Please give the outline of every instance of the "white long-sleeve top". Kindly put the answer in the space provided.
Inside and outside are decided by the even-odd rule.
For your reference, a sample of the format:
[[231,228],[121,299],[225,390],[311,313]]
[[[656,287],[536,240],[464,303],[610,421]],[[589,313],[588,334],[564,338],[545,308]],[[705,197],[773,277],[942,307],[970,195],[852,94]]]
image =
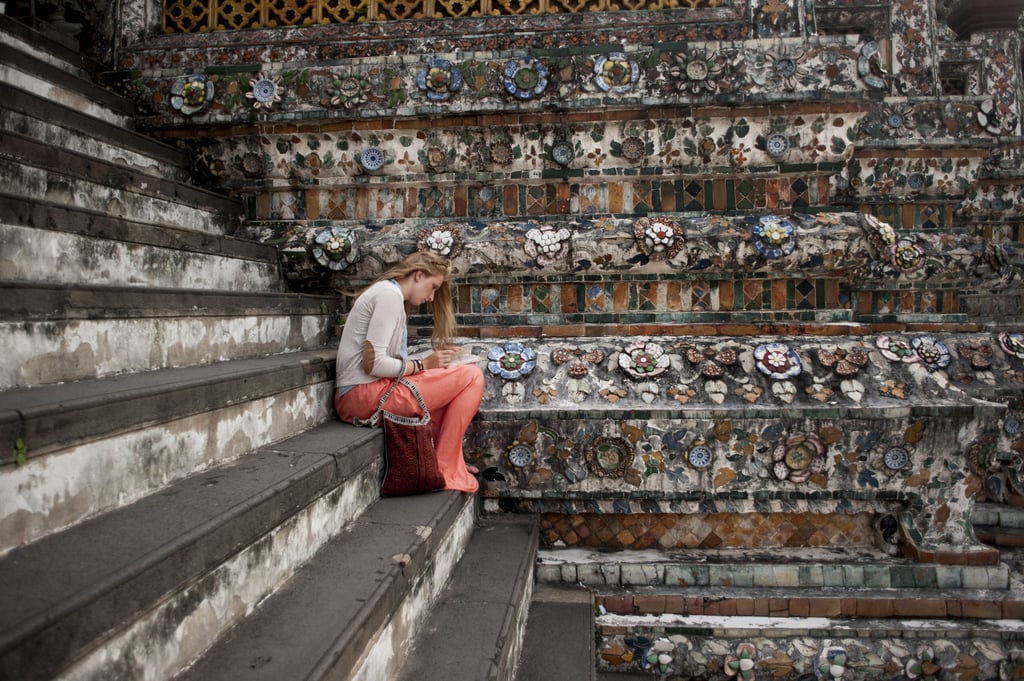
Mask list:
[[404,299],[401,289],[394,280],[375,282],[358,297],[345,321],[336,360],[336,384],[338,396],[355,386],[371,382],[382,377],[398,377],[404,374],[407,356],[407,319]]

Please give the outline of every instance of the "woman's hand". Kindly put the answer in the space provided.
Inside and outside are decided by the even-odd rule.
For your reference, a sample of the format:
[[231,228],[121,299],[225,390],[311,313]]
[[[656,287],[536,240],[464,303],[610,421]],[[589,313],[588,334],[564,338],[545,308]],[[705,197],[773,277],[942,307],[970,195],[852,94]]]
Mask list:
[[459,352],[459,348],[455,346],[449,346],[437,350],[422,360],[425,369],[446,368],[450,365],[455,355]]

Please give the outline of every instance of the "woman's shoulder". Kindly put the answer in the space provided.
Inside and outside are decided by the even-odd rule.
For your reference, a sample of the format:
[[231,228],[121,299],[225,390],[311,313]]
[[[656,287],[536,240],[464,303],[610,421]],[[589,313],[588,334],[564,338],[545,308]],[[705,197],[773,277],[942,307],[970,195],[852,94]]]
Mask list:
[[363,295],[370,299],[377,301],[394,301],[400,304],[403,303],[403,296],[401,288],[393,281],[389,280],[383,280],[374,283],[365,290]]

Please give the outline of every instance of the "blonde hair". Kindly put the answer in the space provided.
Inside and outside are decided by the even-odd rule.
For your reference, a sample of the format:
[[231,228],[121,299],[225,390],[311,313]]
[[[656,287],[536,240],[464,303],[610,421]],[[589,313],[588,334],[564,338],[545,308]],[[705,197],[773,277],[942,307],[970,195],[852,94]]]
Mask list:
[[442,276],[442,283],[435,292],[432,300],[429,304],[433,317],[434,323],[431,336],[431,341],[434,348],[440,348],[454,339],[456,335],[456,325],[452,299],[452,290],[450,282],[451,265],[448,259],[431,251],[418,251],[406,256],[403,260],[387,269],[378,277],[377,281],[392,279],[398,280],[422,270],[429,276]]

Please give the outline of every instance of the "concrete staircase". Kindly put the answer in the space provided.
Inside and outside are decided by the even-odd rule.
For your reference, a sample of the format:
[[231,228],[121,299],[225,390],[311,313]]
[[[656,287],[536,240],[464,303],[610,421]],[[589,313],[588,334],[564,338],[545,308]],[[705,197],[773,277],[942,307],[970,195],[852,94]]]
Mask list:
[[0,575],[0,679],[377,679],[420,676],[444,659],[449,679],[511,679],[522,648],[537,544],[535,518],[481,519],[475,497],[449,492],[399,500],[379,498],[380,432],[340,424],[331,413],[336,298],[287,293],[281,280],[276,249],[231,236],[245,209],[238,201],[191,186],[187,154],[133,132],[131,107],[91,80],[97,66],[0,15],[0,79],[6,90],[0,109],[0,348]]

